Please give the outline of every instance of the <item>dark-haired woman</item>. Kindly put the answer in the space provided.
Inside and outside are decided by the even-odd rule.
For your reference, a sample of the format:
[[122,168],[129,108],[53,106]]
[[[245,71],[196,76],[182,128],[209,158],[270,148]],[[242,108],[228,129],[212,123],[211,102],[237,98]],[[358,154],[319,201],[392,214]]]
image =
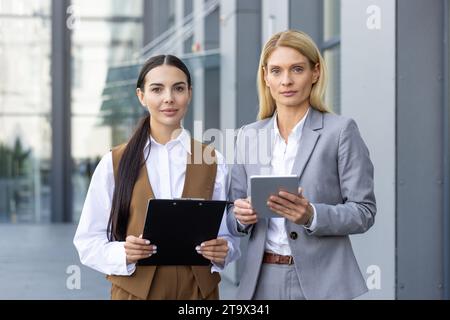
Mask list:
[[[144,65],[138,78],[136,93],[143,107],[150,113],[140,124],[128,143],[117,147],[103,157],[93,175],[74,240],[82,263],[105,274],[112,283],[111,299],[218,299],[219,272],[227,264],[239,256],[239,241],[230,235],[224,217],[217,238],[205,242],[193,249],[212,262],[212,266],[136,266],[137,261],[157,253],[157,244],[141,237],[149,198],[201,198],[225,201],[227,169],[222,154],[192,139],[180,125],[192,96],[191,78],[187,68],[181,60],[172,55],[161,55],[150,58]],[[213,159],[204,159],[206,154]]]

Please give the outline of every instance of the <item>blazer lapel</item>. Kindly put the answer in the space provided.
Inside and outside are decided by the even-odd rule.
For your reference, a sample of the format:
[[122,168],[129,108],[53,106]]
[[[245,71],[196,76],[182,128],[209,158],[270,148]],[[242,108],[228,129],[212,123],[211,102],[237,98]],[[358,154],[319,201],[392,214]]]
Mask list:
[[258,159],[257,164],[259,167],[257,171],[262,175],[267,175],[271,174],[271,166],[272,152],[274,140],[274,116],[265,124],[265,126],[258,130],[258,138],[257,136],[258,146],[256,151]]
[[296,158],[294,162],[292,170],[292,174],[298,175],[301,179],[305,167],[308,162],[313,151],[320,136],[320,132],[315,131],[323,128],[323,115],[321,112],[317,111],[311,107],[310,111],[305,123],[297,152]]

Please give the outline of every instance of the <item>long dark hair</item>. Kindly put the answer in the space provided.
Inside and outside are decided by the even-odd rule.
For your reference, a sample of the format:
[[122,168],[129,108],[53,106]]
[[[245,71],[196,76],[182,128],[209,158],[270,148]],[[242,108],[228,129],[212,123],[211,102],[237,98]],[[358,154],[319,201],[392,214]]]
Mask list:
[[[127,235],[127,231],[129,216],[129,211],[133,189],[141,169],[149,155],[150,147],[145,159],[143,152],[150,133],[150,114],[141,120],[125,148],[119,164],[116,178],[111,210],[107,229],[108,239],[111,241],[124,241]],[[177,57],[170,55],[159,55],[151,58],[146,61],[141,70],[137,82],[137,88],[144,92],[145,90],[145,78],[148,72],[154,68],[163,65],[169,65],[177,68],[184,72],[187,78],[188,88],[191,88],[191,77],[188,69],[184,63]]]

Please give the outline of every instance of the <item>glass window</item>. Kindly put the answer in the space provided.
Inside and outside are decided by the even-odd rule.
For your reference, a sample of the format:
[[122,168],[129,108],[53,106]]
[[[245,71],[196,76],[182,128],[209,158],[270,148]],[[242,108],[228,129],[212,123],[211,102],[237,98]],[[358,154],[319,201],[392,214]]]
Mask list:
[[51,154],[51,80],[50,76],[51,34],[50,0],[24,0],[12,1],[0,0],[0,164],[0,222],[50,222],[50,184],[49,177]]
[[324,24],[323,25],[323,41],[327,41],[335,37],[340,36],[340,0],[324,0],[323,5]]
[[[128,64],[134,60],[134,55],[142,46],[142,24],[133,22],[115,23],[104,21],[93,21],[85,22],[81,19],[80,27],[73,31],[72,56],[72,72],[73,76],[72,93],[72,114],[84,114],[97,115],[100,110],[102,99],[102,95],[111,67],[118,66],[122,64]],[[130,74],[130,79],[137,80],[137,74]],[[119,81],[128,79],[116,79]]]
[[126,19],[135,17],[140,19],[142,16],[142,10],[143,0],[129,0],[125,1],[121,0],[98,0],[94,1],[90,0],[72,0],[72,4],[75,8],[78,15],[84,19],[95,18],[101,18],[110,19],[114,17],[123,17]]
[[34,16],[45,15],[49,16],[51,11],[51,0],[0,0],[0,15],[25,16]]
[[176,8],[175,10],[176,5],[175,0],[168,0],[168,16],[169,28],[171,27],[175,24],[176,16]]
[[340,113],[340,50],[340,46],[338,45],[331,49],[325,50],[324,53],[324,58],[326,65],[328,69],[328,86],[326,91],[325,100],[327,106],[336,113]]
[[140,105],[135,94],[135,85],[139,69],[135,62],[136,54],[142,47],[143,39],[143,27],[142,20],[143,0],[124,1],[120,0],[104,0],[96,2],[84,0],[73,0],[74,9],[79,15],[79,25],[73,30],[72,39],[72,94],[71,98],[72,118],[72,156],[74,167],[72,179],[73,187],[73,221],[78,221],[93,171],[101,158],[106,153],[114,146],[125,142],[131,135],[138,118],[142,116],[144,110]]

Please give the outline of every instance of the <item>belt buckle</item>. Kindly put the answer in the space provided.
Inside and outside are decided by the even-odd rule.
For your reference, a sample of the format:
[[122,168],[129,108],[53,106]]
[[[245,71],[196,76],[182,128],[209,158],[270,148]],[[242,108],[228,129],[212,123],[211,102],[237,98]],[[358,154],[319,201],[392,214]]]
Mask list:
[[290,265],[293,264],[293,256],[289,256],[288,264]]

